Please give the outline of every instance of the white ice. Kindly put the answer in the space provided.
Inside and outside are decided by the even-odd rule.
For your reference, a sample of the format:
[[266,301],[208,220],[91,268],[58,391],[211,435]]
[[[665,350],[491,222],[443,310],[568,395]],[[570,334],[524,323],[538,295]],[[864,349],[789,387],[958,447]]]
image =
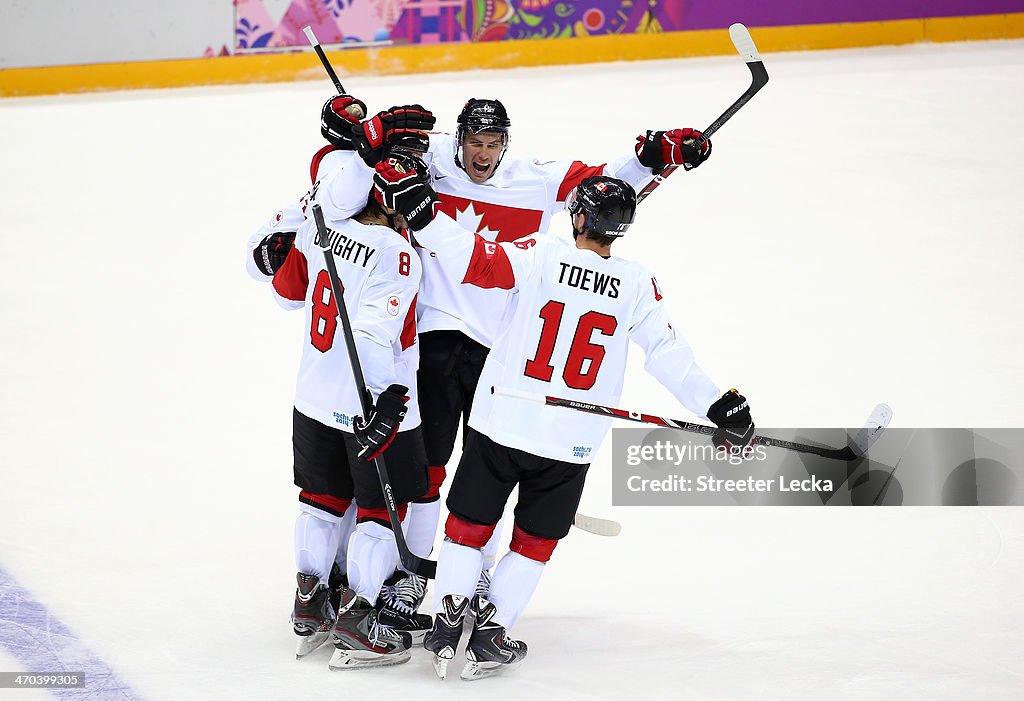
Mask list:
[[[1017,508],[615,508],[610,505],[609,444],[595,460],[582,510],[623,522],[623,535],[607,540],[574,530],[557,549],[531,606],[513,632],[532,646],[527,662],[504,676],[470,684],[436,680],[423,651],[399,669],[330,673],[328,649],[296,662],[288,619],[294,586],[290,422],[293,383],[303,332],[300,315],[283,313],[243,270],[243,242],[262,221],[308,186],[308,158],[320,144],[317,113],[332,89],[326,79],[307,83],[3,100],[0,104],[0,263],[0,465],[0,563],[146,699],[341,699],[374,698],[1014,699],[1024,697],[1024,510]],[[1021,303],[1024,40],[766,55],[771,83],[715,137],[713,159],[693,173],[679,172],[648,200],[617,254],[641,259],[657,271],[676,321],[717,383],[742,388],[761,426],[852,425],[882,400],[895,407],[894,426],[1021,426],[1023,385]],[[467,97],[500,97],[513,115],[513,154],[605,160],[632,148],[634,136],[644,129],[707,125],[742,92],[750,78],[739,58],[730,57],[344,81],[374,109],[419,100],[449,126]],[[634,357],[622,404],[672,416],[686,415]]]

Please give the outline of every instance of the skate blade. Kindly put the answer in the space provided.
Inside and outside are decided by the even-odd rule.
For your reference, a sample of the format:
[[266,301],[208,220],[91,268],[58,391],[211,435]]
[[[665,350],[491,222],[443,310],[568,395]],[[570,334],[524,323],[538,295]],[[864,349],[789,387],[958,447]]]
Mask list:
[[296,646],[296,659],[300,659],[315,651],[325,644],[330,636],[330,631],[318,632],[308,636],[300,636]]
[[471,681],[493,676],[500,672],[502,667],[507,666],[499,662],[479,662],[467,661],[467,662],[460,675],[461,680]]
[[363,668],[391,666],[401,664],[409,661],[411,657],[410,651],[406,650],[386,655],[369,651],[348,650],[336,649],[328,665],[332,671],[339,671]]

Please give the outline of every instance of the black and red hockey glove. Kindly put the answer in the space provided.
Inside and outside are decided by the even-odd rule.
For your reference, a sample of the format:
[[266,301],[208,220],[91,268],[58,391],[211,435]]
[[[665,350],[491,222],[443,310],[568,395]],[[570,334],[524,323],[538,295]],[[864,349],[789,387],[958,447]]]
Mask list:
[[253,251],[253,255],[256,266],[264,275],[273,276],[281,268],[294,244],[296,232],[277,232],[266,236]]
[[[376,165],[373,181],[375,198],[386,207],[393,210],[404,218],[408,228],[415,232],[421,230],[433,220],[439,204],[439,198],[428,182],[426,176],[416,169],[416,160],[408,156],[403,155],[390,157]],[[422,169],[422,162],[418,167]]]
[[742,455],[753,445],[755,436],[755,427],[752,421],[750,411],[747,400],[734,389],[730,389],[711,405],[706,416],[718,427],[712,436],[712,441],[716,448],[728,450],[732,454]]
[[670,166],[682,166],[686,171],[697,167],[711,156],[712,144],[708,140],[701,149],[697,147],[697,141],[701,138],[702,132],[689,128],[666,131],[647,131],[646,136],[638,135],[635,149],[638,159],[642,165],[652,168],[655,174],[659,174]]
[[432,113],[417,104],[406,106],[397,106],[381,112],[351,129],[352,139],[360,155],[369,166],[373,167],[388,155],[391,146],[410,141],[424,141],[428,138],[427,132],[433,129],[436,121]]
[[353,126],[358,124],[366,115],[366,105],[361,100],[345,94],[339,94],[327,100],[323,106],[321,114],[321,132],[324,138],[336,147],[346,150],[355,150],[351,131]]
[[384,453],[394,439],[399,427],[407,412],[408,387],[396,384],[392,384],[380,394],[376,403],[371,405],[369,416],[365,419],[360,416],[355,417],[353,425],[355,436],[362,448],[358,454],[359,458],[366,461],[372,461]]

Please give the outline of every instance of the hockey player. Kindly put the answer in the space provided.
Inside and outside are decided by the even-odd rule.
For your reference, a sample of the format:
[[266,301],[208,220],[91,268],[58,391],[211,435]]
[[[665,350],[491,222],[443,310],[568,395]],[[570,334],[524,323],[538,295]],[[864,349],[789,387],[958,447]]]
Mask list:
[[[442,678],[459,642],[466,613],[472,609],[476,619],[469,642],[463,679],[477,679],[524,658],[528,647],[506,634],[524,610],[558,541],[567,534],[580,498],[589,463],[609,427],[610,418],[532,405],[490,392],[493,386],[608,405],[619,402],[630,340],[645,351],[645,368],[696,415],[705,416],[718,426],[713,439],[718,447],[743,451],[753,442],[754,430],[746,400],[734,390],[722,394],[698,365],[688,344],[672,327],[659,286],[648,268],[612,255],[611,246],[634,222],[636,194],[628,182],[604,176],[587,177],[566,196],[574,240],[551,236],[498,243],[466,234],[446,216],[409,218],[417,244],[436,254],[450,279],[484,288],[506,289],[515,297],[487,358],[473,401],[465,448],[449,492],[445,542],[440,550],[435,591],[436,622],[424,641]],[[495,569],[489,596],[473,595],[486,544],[511,492],[518,485],[519,491],[511,547]],[[396,206],[400,212],[429,211],[422,203],[435,197],[426,183],[416,190],[406,189]],[[395,176],[381,168],[375,178],[382,188]]]
[[[535,159],[505,157],[510,141],[511,121],[503,104],[499,100],[470,98],[459,114],[455,135],[432,134],[430,172],[439,200],[439,209],[485,240],[504,242],[547,231],[551,216],[563,209],[567,193],[585,178],[601,174],[620,178],[639,188],[671,164],[695,169],[711,155],[711,142],[697,149],[700,132],[690,129],[645,132],[631,151],[605,165],[591,166],[578,160],[540,161]],[[500,329],[509,294],[505,290],[472,288],[445,274],[435,253],[421,251],[423,282],[417,307],[421,357],[418,377],[425,444],[430,465],[430,490],[425,498],[411,505],[407,538],[412,551],[425,558],[432,548],[440,513],[438,491],[445,478],[460,423],[465,427],[484,361]],[[326,180],[316,198],[333,217],[347,217],[361,205],[351,194],[368,183],[373,172],[358,165]],[[497,538],[489,544],[481,577],[481,591],[486,591],[488,572],[496,555]]]
[[[415,153],[425,151],[429,144],[427,133],[436,124],[433,115],[418,105],[394,106],[363,122],[359,121],[366,113],[366,103],[349,95],[339,94],[327,100],[321,108],[321,133],[328,143],[313,155],[310,165],[311,188],[301,197],[283,207],[251,236],[247,245],[252,254],[247,260],[247,272],[257,281],[269,281],[283,262],[291,247],[295,231],[310,215],[309,206],[319,187],[319,183],[330,175],[341,172],[353,159],[358,160],[366,151],[373,151],[375,163],[394,149]],[[359,209],[363,208],[362,194],[368,186],[361,185],[358,193],[353,193]]]
[[[311,215],[309,204],[322,179],[330,173],[340,172],[354,159],[358,161],[371,149],[377,160],[391,151],[424,152],[428,146],[427,130],[433,128],[434,116],[417,105],[398,106],[379,113],[365,122],[359,121],[366,113],[365,103],[349,95],[340,94],[327,100],[321,108],[321,134],[329,143],[314,154],[310,167],[311,189],[300,198],[283,207],[249,239],[246,259],[248,274],[260,281],[271,282],[291,251],[296,232]],[[401,629],[411,631],[418,639],[429,624],[429,618],[415,613],[425,588],[425,581],[414,577],[400,577],[383,588],[378,603],[381,619]],[[334,622],[307,612],[310,607],[317,609],[309,591],[303,592],[301,585],[295,592],[294,629],[301,637],[297,647],[297,656],[304,656],[325,642]],[[318,576],[318,582],[328,582],[332,611],[338,610],[343,589],[347,586],[347,549],[350,535],[355,526],[357,506],[351,505],[340,514],[341,520],[336,530],[338,549],[328,577]],[[291,302],[275,294],[275,299],[287,308],[295,308]],[[309,524],[300,515],[297,530]],[[304,573],[304,563],[297,556],[297,568]]]
[[[403,517],[408,501],[425,493],[428,475],[415,390],[415,373],[418,362],[415,327],[415,301],[421,274],[418,258],[402,232],[405,224],[379,191],[367,198],[364,209],[351,220],[331,221],[328,241],[321,241],[312,218],[299,225],[293,245],[272,277],[273,289],[284,305],[305,310],[305,331],[293,416],[294,480],[299,489],[300,513],[294,530],[298,570],[294,623],[302,655],[325,641],[333,626],[335,651],[330,663],[332,670],[395,664],[408,660],[411,634],[394,628],[396,614],[374,608],[381,586],[398,564],[397,549],[373,460],[386,450],[394,499]],[[321,247],[327,247],[335,258],[372,406],[369,416],[360,416],[359,388],[355,384]],[[335,612],[326,583],[339,546],[341,520],[354,497],[357,503],[356,526],[346,554],[349,583]],[[412,171],[416,163],[392,156]],[[421,630],[429,626],[429,616],[419,620]]]

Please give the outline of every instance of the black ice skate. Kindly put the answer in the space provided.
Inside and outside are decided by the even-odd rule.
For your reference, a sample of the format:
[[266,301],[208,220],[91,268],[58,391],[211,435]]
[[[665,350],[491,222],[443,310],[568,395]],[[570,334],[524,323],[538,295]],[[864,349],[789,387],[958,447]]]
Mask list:
[[378,621],[382,624],[390,626],[396,630],[408,632],[414,644],[419,644],[432,626],[432,619],[429,615],[416,613],[425,595],[427,582],[425,578],[410,574],[396,582],[393,586],[383,588],[378,600]]
[[314,575],[297,572],[297,586],[292,617],[293,629],[296,635],[300,636],[296,649],[296,659],[304,657],[318,648],[326,642],[335,624],[335,608],[331,603],[329,589]]
[[459,676],[464,680],[474,680],[494,675],[507,665],[517,664],[523,660],[527,653],[527,647],[525,643],[508,637],[504,627],[491,621],[496,612],[495,606],[484,597],[474,596],[471,606],[476,619],[467,650],[467,663]]
[[[487,569],[482,569],[476,586],[475,595],[486,599],[489,595],[491,580],[491,572]],[[471,630],[475,619],[476,610],[471,606],[467,614],[465,627]]]
[[340,607],[342,593],[348,586],[348,579],[346,574],[342,574],[339,565],[335,562],[332,566],[328,584],[330,592],[330,601],[336,613]]
[[334,630],[333,641],[336,649],[329,663],[330,670],[340,670],[393,665],[404,663],[410,659],[411,638],[409,634],[395,629],[379,621],[377,611],[367,600],[350,589],[346,589],[342,597],[340,613]]
[[462,633],[462,626],[469,607],[469,599],[460,595],[446,595],[442,600],[442,611],[435,616],[434,624],[424,639],[424,648],[433,654],[433,666],[438,677],[444,679],[447,669],[448,662],[453,659]]

